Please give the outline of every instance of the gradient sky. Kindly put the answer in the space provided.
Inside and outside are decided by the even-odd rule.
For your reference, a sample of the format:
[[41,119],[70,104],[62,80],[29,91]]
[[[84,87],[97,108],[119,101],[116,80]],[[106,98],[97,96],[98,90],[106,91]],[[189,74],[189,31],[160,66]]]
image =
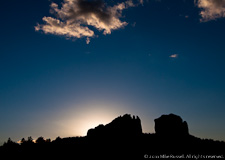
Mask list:
[[[175,0],[121,1],[101,1],[79,0],[66,1],[58,0],[40,0],[36,1],[24,0],[1,1],[0,10],[1,14],[0,41],[0,145],[10,137],[15,141],[31,136],[35,138],[41,136],[54,139],[58,136],[62,137],[75,136],[85,136],[88,129],[96,126],[101,123],[106,124],[118,116],[127,113],[138,115],[141,119],[144,132],[154,133],[154,119],[164,114],[173,113],[179,115],[188,122],[190,133],[201,138],[210,138],[218,140],[225,140],[225,42],[225,1],[207,0]],[[73,12],[69,9],[74,8]]]

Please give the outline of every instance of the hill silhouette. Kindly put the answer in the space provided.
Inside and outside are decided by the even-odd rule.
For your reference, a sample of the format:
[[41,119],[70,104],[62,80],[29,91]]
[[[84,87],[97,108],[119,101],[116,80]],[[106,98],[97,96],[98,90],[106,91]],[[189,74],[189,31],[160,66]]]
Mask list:
[[189,134],[189,132],[187,122],[182,120],[181,117],[178,116],[173,114],[168,114],[170,115],[163,115],[160,117],[154,120],[155,122],[155,131],[157,135],[166,136],[184,136]]
[[120,116],[115,119],[110,123],[105,125],[105,126],[101,124],[93,129],[89,129],[87,133],[87,136],[90,137],[103,137],[105,136],[110,137],[114,137],[133,136],[137,136],[142,134],[142,130],[141,121],[139,117],[138,116],[134,117],[136,116],[131,117],[129,114],[125,114],[124,116]]
[[137,116],[132,116],[128,114],[116,118],[108,124],[100,125],[87,131],[87,136],[81,137],[74,137],[62,138],[58,137],[52,141],[49,139],[45,140],[43,137],[39,137],[35,142],[30,136],[26,141],[23,137],[20,144],[14,142],[9,138],[7,142],[2,146],[0,148],[0,153],[2,157],[13,158],[18,158],[18,156],[25,159],[38,158],[51,159],[55,158],[70,159],[129,159],[164,158],[191,158],[195,159],[202,158],[225,158],[225,142],[206,139],[201,139],[189,134],[187,121],[183,121],[181,117],[173,114],[163,115],[155,120],[155,133],[151,134],[142,133],[141,119]]

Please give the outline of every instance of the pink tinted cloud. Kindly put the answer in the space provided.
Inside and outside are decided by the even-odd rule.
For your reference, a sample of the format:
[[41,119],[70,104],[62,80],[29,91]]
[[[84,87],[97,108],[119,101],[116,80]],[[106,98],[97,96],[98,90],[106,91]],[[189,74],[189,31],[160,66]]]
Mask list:
[[225,17],[225,0],[196,0],[196,2],[195,2],[197,6],[201,9],[200,15],[201,17],[200,21],[204,22],[217,19],[218,18],[220,18]]
[[95,33],[90,26],[95,27],[98,31],[102,31],[104,35],[110,34],[114,30],[120,29],[124,27],[129,23],[121,20],[123,10],[128,8],[137,6],[144,2],[141,0],[139,0],[134,3],[133,0],[127,0],[123,2],[118,3],[112,6],[108,6],[104,1],[98,0],[93,1],[85,0],[64,0],[60,9],[57,3],[52,2],[50,6],[51,7],[50,12],[56,17],[43,17],[44,24],[38,24],[34,27],[36,31],[42,31],[46,34],[51,34],[64,36],[68,38],[78,38],[87,37],[86,42],[88,45],[90,42],[90,37],[95,37]]

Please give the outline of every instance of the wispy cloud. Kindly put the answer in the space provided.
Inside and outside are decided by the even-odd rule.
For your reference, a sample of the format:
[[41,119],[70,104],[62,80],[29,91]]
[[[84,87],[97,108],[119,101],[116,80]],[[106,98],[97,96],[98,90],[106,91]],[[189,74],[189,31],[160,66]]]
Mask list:
[[173,54],[168,57],[172,58],[177,58],[178,56],[178,54]]
[[144,1],[145,0],[139,0],[139,1],[143,6]]
[[218,18],[220,18],[225,17],[225,0],[195,0],[196,5],[200,8],[201,8],[201,10],[200,14],[201,18],[200,21],[204,22],[217,19]]
[[103,35],[111,34],[112,31],[125,27],[129,23],[121,20],[122,16],[122,10],[137,6],[140,4],[143,4],[143,0],[136,0],[135,2],[132,0],[127,0],[123,2],[110,6],[102,0],[95,0],[91,1],[87,0],[64,0],[60,9],[57,3],[52,2],[50,6],[51,8],[49,12],[56,16],[52,17],[42,17],[44,24],[38,24],[34,27],[36,31],[42,31],[46,34],[51,34],[64,36],[68,38],[79,38],[86,37],[86,43],[89,44],[90,42],[90,37],[95,37],[96,35],[93,29],[93,27],[99,31],[103,31]]
[[90,42],[90,38],[88,36],[86,39],[86,44],[89,44]]

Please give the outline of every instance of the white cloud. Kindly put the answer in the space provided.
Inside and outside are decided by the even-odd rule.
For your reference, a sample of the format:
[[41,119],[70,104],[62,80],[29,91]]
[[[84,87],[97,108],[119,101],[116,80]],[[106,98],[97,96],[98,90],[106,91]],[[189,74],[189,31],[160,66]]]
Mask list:
[[50,17],[43,17],[44,24],[38,24],[34,27],[36,31],[42,31],[46,34],[51,34],[64,36],[68,38],[78,38],[87,37],[86,42],[87,44],[91,43],[89,37],[94,37],[95,35],[94,31],[89,27],[91,26],[95,28],[100,31],[103,31],[103,35],[111,34],[112,31],[125,27],[128,23],[121,20],[123,10],[128,8],[137,6],[144,1],[140,0],[134,4],[133,0],[127,0],[123,2],[117,4],[113,6],[108,6],[104,1],[100,0],[95,0],[91,1],[87,0],[64,0],[60,9],[57,3],[51,3],[50,8],[51,6],[50,13],[54,14],[58,18]]
[[177,58],[178,56],[178,54],[173,54],[168,57],[172,58]]
[[201,18],[200,21],[205,22],[205,21],[216,20],[214,19],[225,17],[225,0],[198,0],[195,2],[200,9],[201,7],[201,11],[200,14]]

